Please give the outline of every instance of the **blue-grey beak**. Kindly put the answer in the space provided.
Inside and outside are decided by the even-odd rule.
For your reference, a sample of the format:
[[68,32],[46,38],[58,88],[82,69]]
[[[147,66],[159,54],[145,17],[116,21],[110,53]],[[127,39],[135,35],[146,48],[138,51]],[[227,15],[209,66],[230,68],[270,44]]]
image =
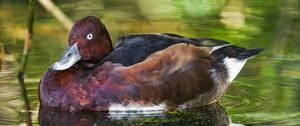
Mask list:
[[63,54],[60,59],[51,66],[51,69],[56,70],[64,70],[69,68],[73,65],[82,58],[81,57],[81,56],[77,46],[77,43],[74,44],[70,47],[67,48]]

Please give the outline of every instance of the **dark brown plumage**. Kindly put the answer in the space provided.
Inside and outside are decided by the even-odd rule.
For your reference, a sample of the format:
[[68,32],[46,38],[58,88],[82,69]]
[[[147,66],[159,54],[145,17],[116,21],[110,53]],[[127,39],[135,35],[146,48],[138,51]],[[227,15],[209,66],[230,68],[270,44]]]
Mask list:
[[41,80],[39,88],[39,94],[41,105],[45,107],[54,107],[62,110],[75,111],[89,111],[128,110],[126,107],[147,109],[148,110],[157,105],[154,109],[160,109],[182,107],[195,107],[212,103],[217,101],[225,92],[230,83],[234,79],[245,63],[247,59],[259,53],[263,49],[247,49],[231,45],[224,41],[207,38],[187,38],[174,34],[144,34],[121,37],[112,51],[110,36],[103,23],[99,19],[89,16],[78,21],[72,28],[68,41],[68,46],[61,58],[48,69],[44,74]]

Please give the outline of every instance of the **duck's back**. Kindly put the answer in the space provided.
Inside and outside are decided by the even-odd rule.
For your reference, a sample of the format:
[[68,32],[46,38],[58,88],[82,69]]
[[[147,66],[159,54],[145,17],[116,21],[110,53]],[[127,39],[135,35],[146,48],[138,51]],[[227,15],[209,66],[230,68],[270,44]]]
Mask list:
[[213,39],[209,38],[188,38],[175,34],[167,33],[163,33],[161,34],[138,34],[120,37],[115,44],[114,49],[114,51],[107,55],[101,62],[104,63],[105,61],[109,61],[113,63],[119,63],[125,66],[129,66],[135,64],[144,60],[150,55],[156,52],[164,49],[170,46],[175,44],[182,43],[192,44],[198,46],[215,46],[219,45],[228,44],[227,42],[220,40]]

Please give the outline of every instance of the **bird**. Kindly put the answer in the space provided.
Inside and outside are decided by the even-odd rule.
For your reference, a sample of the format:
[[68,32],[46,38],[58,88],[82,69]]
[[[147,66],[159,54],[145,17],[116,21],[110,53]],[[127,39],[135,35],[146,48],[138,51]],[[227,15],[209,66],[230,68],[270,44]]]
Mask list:
[[226,90],[241,70],[248,59],[253,57],[264,49],[260,48],[249,49],[233,45],[225,41],[211,38],[190,38],[172,33],[144,33],[128,35],[119,37],[113,46],[108,30],[102,21],[96,17],[92,16],[86,16],[75,23],[72,28],[69,35],[66,49],[58,61],[52,64],[44,73],[39,84],[39,99],[42,106],[71,112],[84,111],[133,111],[137,112],[154,111],[162,111],[180,108],[193,108],[217,102],[224,94]]

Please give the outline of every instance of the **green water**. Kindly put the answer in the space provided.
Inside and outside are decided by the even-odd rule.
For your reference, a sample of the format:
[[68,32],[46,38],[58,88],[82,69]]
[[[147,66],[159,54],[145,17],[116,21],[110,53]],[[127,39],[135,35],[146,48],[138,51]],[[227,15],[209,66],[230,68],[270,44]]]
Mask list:
[[[39,125],[38,117],[40,116],[40,123],[46,125],[72,125],[76,124],[83,125],[127,125],[131,124],[140,125],[181,125],[185,124],[196,125],[219,125],[232,123],[237,124],[280,125],[300,125],[300,23],[300,1],[294,0],[250,0],[246,1],[236,0],[131,0],[83,0],[79,1],[67,0],[63,1],[56,0],[52,1],[72,20],[75,21],[87,15],[93,15],[102,19],[110,33],[112,40],[116,40],[118,36],[133,33],[148,33],[171,32],[190,37],[210,37],[225,40],[236,45],[249,48],[262,47],[266,50],[254,58],[249,60],[244,68],[231,85],[219,103],[221,105],[212,105],[197,109],[168,112],[153,116],[137,115],[131,115],[117,116],[98,113],[60,113],[49,111],[39,111],[38,93],[37,89],[40,78],[44,71],[60,56],[64,49],[68,34],[68,29],[48,12],[38,3],[35,14],[33,43],[27,68],[25,81],[32,110],[31,117],[33,125]],[[26,114],[23,107],[24,102],[21,95],[21,90],[16,77],[22,52],[27,20],[27,1],[21,0],[0,0],[0,45],[5,53],[0,74],[0,125],[16,125],[25,124]]]

